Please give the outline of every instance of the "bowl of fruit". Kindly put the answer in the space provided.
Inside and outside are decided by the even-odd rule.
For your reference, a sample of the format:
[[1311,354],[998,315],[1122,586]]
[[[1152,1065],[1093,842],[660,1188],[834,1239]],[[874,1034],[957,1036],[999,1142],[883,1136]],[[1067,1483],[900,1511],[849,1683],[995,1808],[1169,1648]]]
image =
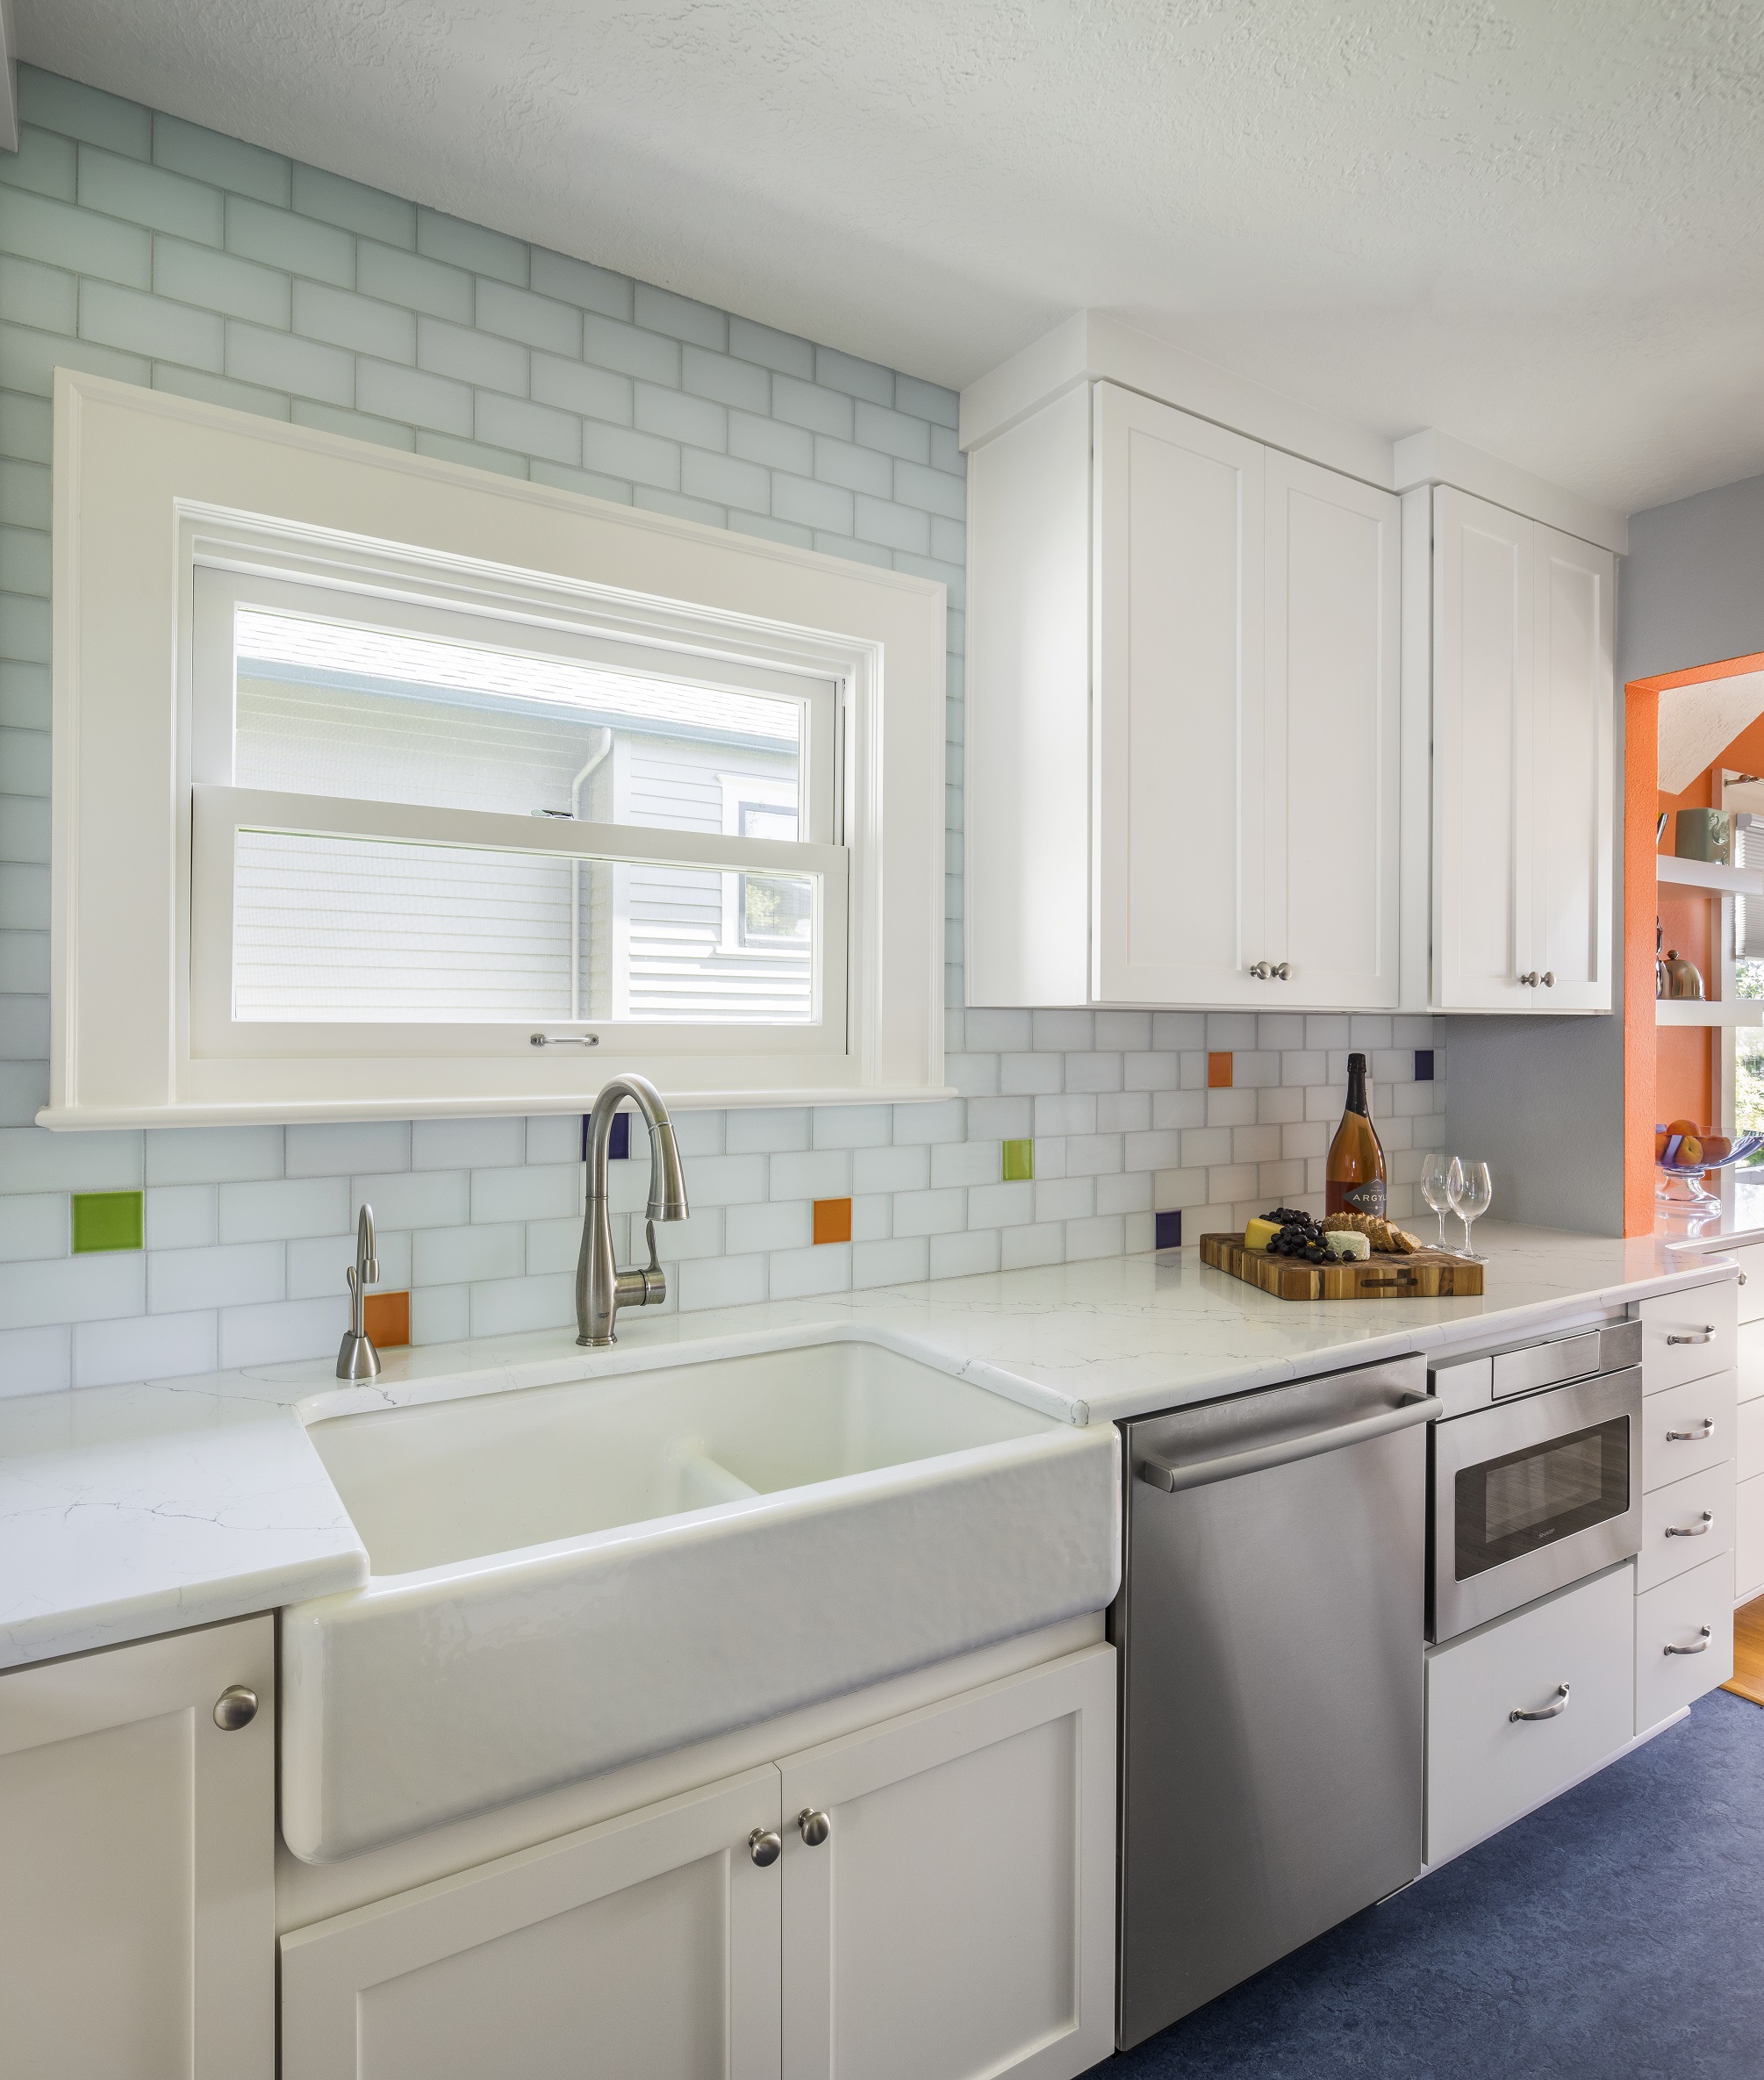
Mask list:
[[1689,1119],[1679,1118],[1655,1129],[1654,1158],[1657,1172],[1657,1201],[1670,1205],[1704,1205],[1719,1203],[1703,1182],[1706,1173],[1748,1163],[1764,1144],[1764,1135],[1750,1132],[1732,1138],[1703,1130]]

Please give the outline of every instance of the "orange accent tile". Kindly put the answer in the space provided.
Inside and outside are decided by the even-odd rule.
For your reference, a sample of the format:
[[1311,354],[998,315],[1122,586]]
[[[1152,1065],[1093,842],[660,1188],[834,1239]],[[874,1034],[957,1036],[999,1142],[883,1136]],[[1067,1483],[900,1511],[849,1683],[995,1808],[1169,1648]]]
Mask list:
[[1233,1088],[1233,1055],[1230,1052],[1212,1052],[1208,1055],[1208,1088]]
[[813,1202],[813,1240],[815,1244],[848,1242],[851,1239],[852,1223],[851,1199],[818,1200]]
[[410,1295],[408,1290],[368,1294],[364,1305],[364,1325],[369,1340],[378,1348],[389,1348],[410,1344]]

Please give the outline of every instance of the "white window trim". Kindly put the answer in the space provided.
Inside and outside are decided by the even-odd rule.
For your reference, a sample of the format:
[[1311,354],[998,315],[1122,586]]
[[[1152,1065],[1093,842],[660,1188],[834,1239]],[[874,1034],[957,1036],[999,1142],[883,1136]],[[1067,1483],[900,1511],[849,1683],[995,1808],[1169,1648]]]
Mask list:
[[[673,1103],[697,1107],[945,1098],[942,1036],[944,589],[937,583],[61,369],[56,372],[51,1101],[39,1122],[57,1128],[578,1110],[608,1075],[632,1067],[655,1076]],[[468,583],[479,601],[502,592],[510,614],[590,632],[597,642],[682,647],[837,682],[843,744],[836,847],[776,846],[800,864],[825,857],[824,907],[835,907],[834,851],[848,870],[849,999],[842,1047],[796,1048],[803,1029],[764,1028],[709,1051],[661,1051],[682,1028],[607,1034],[598,1049],[509,1047],[504,1028],[489,1054],[203,1055],[193,1044],[191,949],[194,577],[197,562],[438,599]],[[690,834],[532,821],[478,812],[488,824],[520,825],[521,849],[684,857]],[[197,871],[212,872],[240,818],[265,820],[264,797],[205,787]],[[283,797],[288,827],[309,828],[314,798]],[[378,827],[397,806],[369,804]]]

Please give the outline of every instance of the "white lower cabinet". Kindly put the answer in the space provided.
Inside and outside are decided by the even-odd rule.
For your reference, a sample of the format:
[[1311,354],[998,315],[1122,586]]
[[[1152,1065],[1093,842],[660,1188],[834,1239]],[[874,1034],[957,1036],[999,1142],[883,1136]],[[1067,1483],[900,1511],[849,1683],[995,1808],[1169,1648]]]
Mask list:
[[[282,1942],[283,2080],[546,2080],[577,2070],[653,2080],[979,2079],[1070,2080],[1113,2048],[1115,1675],[1113,1648],[1100,1645],[713,1784],[284,1934]],[[749,1844],[756,1832],[780,1838],[777,1858],[756,1864]]]
[[[268,2080],[274,2072],[275,1621],[267,1616],[0,1674],[0,2072],[64,2080]],[[222,1693],[239,1685],[255,1693],[256,1711],[226,1732],[214,1717]]]
[[1634,1729],[1634,1593],[1632,1567],[1625,1563],[1428,1653],[1426,1861],[1435,1866],[1550,1798],[1604,1761],[1631,1739]]
[[1732,1459],[1644,1495],[1642,1542],[1637,1562],[1637,1587],[1646,1592],[1671,1577],[1733,1551],[1734,1467]]
[[1636,1600],[1636,1730],[1644,1732],[1731,1678],[1733,1671],[1732,1582],[1725,1556],[1718,1556],[1639,1596]]

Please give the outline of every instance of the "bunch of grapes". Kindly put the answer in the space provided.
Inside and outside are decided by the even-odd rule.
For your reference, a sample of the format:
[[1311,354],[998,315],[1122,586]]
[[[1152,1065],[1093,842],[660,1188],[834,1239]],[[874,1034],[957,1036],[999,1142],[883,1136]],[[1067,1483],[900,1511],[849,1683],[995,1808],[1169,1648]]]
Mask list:
[[1291,1208],[1280,1208],[1262,1217],[1280,1224],[1279,1230],[1266,1245],[1269,1255],[1290,1258],[1317,1266],[1334,1261],[1323,1241],[1323,1230],[1315,1216]]

